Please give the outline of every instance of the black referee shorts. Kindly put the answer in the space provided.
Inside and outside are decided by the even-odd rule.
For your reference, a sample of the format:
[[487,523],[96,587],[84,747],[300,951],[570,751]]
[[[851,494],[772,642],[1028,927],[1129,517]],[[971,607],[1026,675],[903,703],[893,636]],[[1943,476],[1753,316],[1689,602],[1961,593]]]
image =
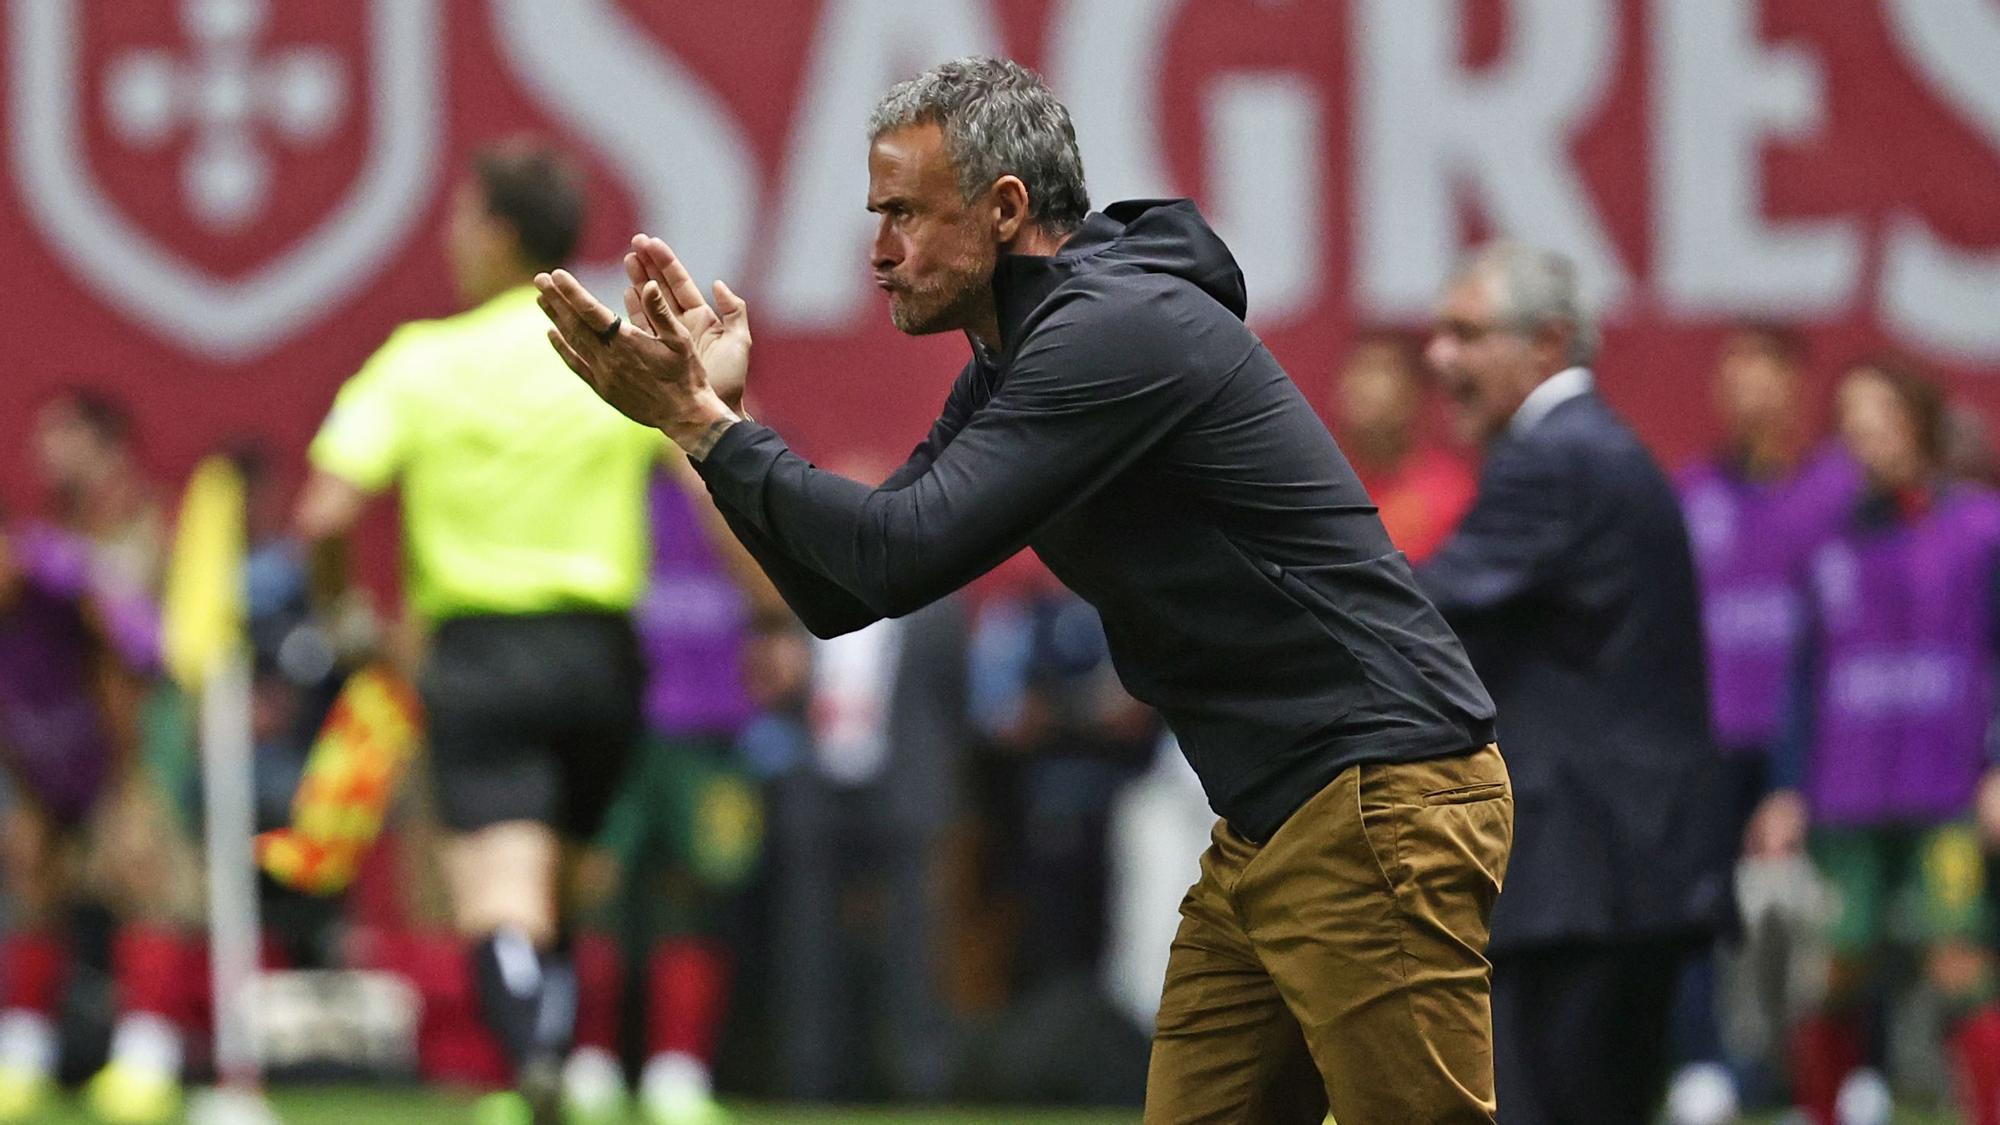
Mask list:
[[448,829],[463,832],[518,819],[546,824],[570,838],[584,839],[596,835],[642,732],[643,662],[631,623],[625,614],[569,611],[553,614],[476,616],[450,619],[437,630],[419,689],[426,709],[432,776],[440,813]]

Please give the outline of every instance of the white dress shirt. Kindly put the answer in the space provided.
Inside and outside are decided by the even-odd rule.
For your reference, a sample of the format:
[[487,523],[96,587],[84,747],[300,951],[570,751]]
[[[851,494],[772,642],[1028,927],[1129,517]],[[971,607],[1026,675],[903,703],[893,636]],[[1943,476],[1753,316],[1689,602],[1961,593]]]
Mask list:
[[1525,434],[1562,403],[1591,392],[1594,386],[1594,376],[1588,368],[1578,366],[1565,369],[1549,377],[1531,391],[1508,422],[1508,432],[1514,436]]

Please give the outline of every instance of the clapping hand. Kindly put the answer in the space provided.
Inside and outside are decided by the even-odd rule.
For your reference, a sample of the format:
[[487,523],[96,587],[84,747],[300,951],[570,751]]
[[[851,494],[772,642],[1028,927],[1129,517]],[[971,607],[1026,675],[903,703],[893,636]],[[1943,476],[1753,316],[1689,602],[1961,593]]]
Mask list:
[[659,336],[665,330],[646,313],[645,287],[649,281],[658,284],[694,342],[695,350],[700,353],[710,384],[733,410],[738,410],[746,384],[751,340],[746,304],[720,279],[713,284],[714,307],[705,301],[689,273],[663,240],[642,233],[632,239],[632,249],[623,260],[630,282],[624,294],[627,317]]
[[728,425],[740,420],[730,403],[739,402],[747,375],[750,340],[746,305],[719,281],[715,287],[720,316],[703,301],[690,276],[663,242],[640,235],[625,263],[632,282],[624,297],[630,322],[614,313],[564,269],[535,277],[539,305],[552,323],[549,341],[568,366],[608,403],[635,421],[659,428],[696,459],[703,458]]

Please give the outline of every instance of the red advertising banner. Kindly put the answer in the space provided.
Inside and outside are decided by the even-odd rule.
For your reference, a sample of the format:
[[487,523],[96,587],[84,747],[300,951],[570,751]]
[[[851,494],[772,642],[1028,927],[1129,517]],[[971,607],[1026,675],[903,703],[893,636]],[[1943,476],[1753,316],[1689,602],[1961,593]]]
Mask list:
[[864,117],[889,83],[952,54],[1005,52],[1041,69],[1075,112],[1094,199],[1191,194],[1228,239],[1247,271],[1254,321],[1300,383],[1320,400],[1344,346],[1362,326],[1420,324],[1444,272],[1469,239],[1498,230],[1561,246],[1579,258],[1608,322],[1601,381],[1669,459],[1693,453],[1709,438],[1707,374],[1719,331],[1739,316],[1792,320],[1809,330],[1819,377],[1871,349],[1906,350],[1950,373],[1959,392],[1991,408],[2000,398],[2000,2],[1982,0],[620,0],[8,0],[4,30],[6,170],[1,178],[0,497],[31,503],[26,439],[34,406],[64,384],[107,387],[132,402],[150,466],[175,477],[216,442],[253,432],[300,451],[339,385],[400,321],[454,311],[440,243],[445,203],[478,145],[526,129],[562,138],[587,166],[593,194],[583,271],[606,277],[629,234],[643,228],[672,241],[702,277],[723,276],[750,301],[757,342],[753,385],[768,418],[811,455],[900,455],[921,433],[965,351],[962,340],[899,338],[867,279]]

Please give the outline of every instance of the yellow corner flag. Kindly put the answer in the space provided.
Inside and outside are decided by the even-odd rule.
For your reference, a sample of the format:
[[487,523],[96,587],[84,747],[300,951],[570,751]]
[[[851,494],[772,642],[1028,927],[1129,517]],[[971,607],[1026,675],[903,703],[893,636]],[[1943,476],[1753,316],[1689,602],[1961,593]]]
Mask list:
[[243,642],[245,612],[243,583],[246,525],[244,484],[234,464],[222,456],[209,456],[197,466],[184,492],[166,583],[163,610],[163,653],[169,673],[192,695],[217,662]]

